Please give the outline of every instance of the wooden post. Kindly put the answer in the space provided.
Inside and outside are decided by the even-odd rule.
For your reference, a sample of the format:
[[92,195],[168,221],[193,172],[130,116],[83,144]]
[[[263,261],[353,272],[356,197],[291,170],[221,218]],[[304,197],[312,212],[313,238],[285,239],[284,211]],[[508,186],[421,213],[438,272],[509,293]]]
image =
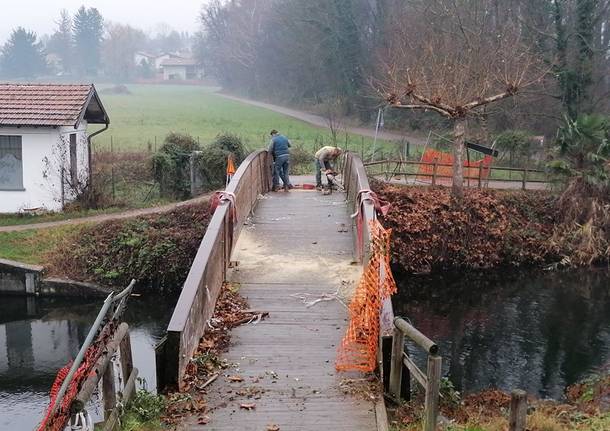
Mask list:
[[435,431],[436,429],[438,413],[438,405],[440,385],[442,358],[436,355],[428,355],[427,372],[427,381],[425,397],[425,414],[423,430],[426,431]]
[[478,179],[478,189],[481,189],[482,187],[482,163],[479,164]]
[[114,367],[112,361],[110,361],[107,366],[102,378],[102,388],[104,408],[104,419],[107,420],[116,406],[116,393],[114,373]]
[[433,164],[433,171],[432,182],[432,186],[436,186],[437,165],[437,159],[434,159]]
[[391,363],[389,387],[390,394],[398,401],[401,397],[401,387],[403,364],[404,335],[396,326],[393,331],[393,335],[391,359]]
[[526,190],[527,174],[527,168],[525,168],[523,172],[522,190]]
[[123,383],[125,385],[129,377],[132,373],[133,367],[133,363],[129,332],[127,332],[121,341],[119,347],[121,368]]
[[525,391],[518,389],[511,391],[511,398],[509,418],[509,431],[525,431],[526,427],[527,403],[527,395]]

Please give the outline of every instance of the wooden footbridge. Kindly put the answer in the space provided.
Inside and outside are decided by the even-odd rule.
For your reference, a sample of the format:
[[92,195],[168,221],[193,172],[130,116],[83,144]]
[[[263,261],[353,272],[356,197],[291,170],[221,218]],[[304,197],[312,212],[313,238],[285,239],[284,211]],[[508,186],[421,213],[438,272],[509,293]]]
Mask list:
[[[355,236],[351,215],[355,210],[358,192],[369,188],[365,170],[358,157],[347,156],[343,174],[346,191],[325,195],[317,191],[296,190],[268,194],[271,186],[271,160],[265,150],[252,154],[241,164],[212,218],[186,281],[169,326],[167,341],[158,354],[159,379],[167,384],[179,384],[210,318],[223,281],[238,283],[251,308],[269,312],[269,317],[255,325],[244,325],[233,330],[231,346],[224,358],[235,366],[226,375],[240,374],[244,382],[230,382],[222,375],[208,390],[210,422],[198,426],[196,417],[185,427],[192,430],[375,430],[378,422],[386,426],[385,410],[372,400],[344,393],[344,382],[362,379],[361,375],[335,372],[336,352],[348,324],[346,303],[360,276],[368,245],[368,229],[365,222],[360,241]],[[257,392],[256,407],[250,411],[239,407],[254,400],[239,395],[254,386]],[[372,219],[374,210],[370,201],[362,202],[362,217]]]

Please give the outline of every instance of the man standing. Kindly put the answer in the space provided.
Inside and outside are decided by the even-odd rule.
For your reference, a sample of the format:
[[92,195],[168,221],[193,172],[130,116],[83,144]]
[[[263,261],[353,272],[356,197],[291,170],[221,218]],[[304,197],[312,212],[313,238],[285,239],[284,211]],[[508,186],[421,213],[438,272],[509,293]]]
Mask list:
[[324,146],[315,153],[316,181],[316,188],[321,191],[322,187],[322,181],[321,176],[323,169],[326,174],[327,171],[331,171],[334,169],[332,164],[336,162],[338,156],[342,154],[342,149],[338,147],[328,146]]
[[268,150],[272,156],[274,161],[273,178],[273,182],[272,191],[277,191],[279,184],[279,178],[282,179],[284,191],[287,191],[293,187],[290,183],[289,176],[290,154],[289,149],[291,145],[290,141],[275,129],[270,132],[271,140]]

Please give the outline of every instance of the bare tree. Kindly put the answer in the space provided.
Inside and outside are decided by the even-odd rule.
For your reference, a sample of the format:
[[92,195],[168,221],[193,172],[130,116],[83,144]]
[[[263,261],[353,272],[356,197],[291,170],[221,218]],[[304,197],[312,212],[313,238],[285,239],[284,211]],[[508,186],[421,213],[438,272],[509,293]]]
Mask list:
[[383,73],[373,84],[392,107],[400,108],[433,111],[453,121],[454,151],[452,192],[457,199],[463,196],[463,159],[468,118],[479,114],[483,106],[511,97],[533,84],[540,82],[546,71],[538,57],[522,42],[521,30],[517,22],[508,12],[498,19],[497,2],[491,0],[412,0],[395,11],[386,34],[390,35],[382,59]]

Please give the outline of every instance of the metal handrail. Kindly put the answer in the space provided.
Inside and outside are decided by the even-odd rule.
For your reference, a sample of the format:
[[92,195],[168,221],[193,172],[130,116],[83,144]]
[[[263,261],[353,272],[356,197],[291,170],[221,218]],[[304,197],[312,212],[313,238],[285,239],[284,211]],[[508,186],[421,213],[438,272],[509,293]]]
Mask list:
[[114,292],[110,293],[104,301],[103,305],[98,314],[90,330],[74,361],[55,398],[51,408],[50,417],[54,415],[57,409],[58,404],[63,397],[76,372],[82,363],[86,352],[97,335],[100,328],[112,304],[118,301],[121,301],[113,312],[112,320],[116,320],[123,312],[126,305],[126,301],[136,282],[133,278],[130,283],[124,290],[117,294]]

